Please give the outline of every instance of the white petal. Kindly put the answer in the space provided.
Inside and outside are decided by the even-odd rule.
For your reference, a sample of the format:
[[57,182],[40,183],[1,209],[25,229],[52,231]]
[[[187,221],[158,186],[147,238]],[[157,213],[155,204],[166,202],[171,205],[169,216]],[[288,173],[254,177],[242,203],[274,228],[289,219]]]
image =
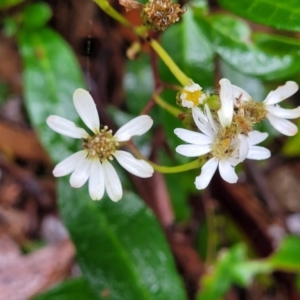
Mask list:
[[193,83],[191,85],[187,86],[185,86],[183,90],[189,91],[190,92],[201,91],[202,89],[202,88],[199,84]]
[[269,158],[271,155],[271,153],[267,148],[259,146],[251,146],[249,150],[249,152],[247,156],[248,159],[260,160]]
[[221,107],[218,112],[219,119],[221,124],[224,128],[230,126],[232,121],[234,108],[233,105],[233,94],[231,84],[229,80],[225,78],[224,78],[219,81],[220,87],[220,95]]
[[70,185],[74,188],[79,188],[85,184],[89,177],[91,165],[92,160],[88,159],[84,159],[86,160],[81,161],[76,167],[70,178]]
[[269,113],[268,112],[267,117],[274,128],[284,135],[291,136],[295,135],[298,131],[298,129],[296,125],[289,121],[281,118],[276,117]]
[[244,135],[240,134],[238,138],[239,138],[240,142],[239,153],[239,158],[240,162],[244,161],[246,159],[249,149],[249,145],[247,139],[248,138]]
[[239,164],[241,162],[240,159],[234,157],[230,157],[226,160],[228,161],[230,165],[235,166]]
[[234,169],[227,160],[220,160],[219,165],[219,171],[222,178],[229,183],[236,183],[238,179],[238,178],[237,174],[236,174]]
[[248,135],[247,139],[249,146],[251,146],[257,144],[263,141],[268,137],[268,133],[264,133],[257,131],[252,131],[248,133]]
[[195,182],[196,188],[200,190],[206,188],[210,182],[218,166],[219,161],[215,158],[214,157],[210,159],[202,166],[201,173],[200,175],[196,177]]
[[247,101],[251,100],[251,97],[246,91],[239,87],[235,85],[232,85],[232,90],[234,98],[238,99],[242,101]]
[[175,148],[176,152],[187,157],[196,157],[209,153],[211,150],[211,146],[207,145],[179,145],[176,149]]
[[192,115],[195,123],[199,130],[203,132],[204,134],[208,136],[213,137],[215,136],[215,132],[214,132],[212,127],[210,123],[199,108],[193,108],[192,111]]
[[277,117],[287,119],[294,119],[300,117],[300,106],[296,108],[292,109],[284,109],[277,105],[267,105],[266,108],[268,112]]
[[76,126],[75,123],[67,119],[54,115],[52,115],[47,118],[46,122],[51,129],[63,135],[73,138],[86,138],[89,136],[87,132],[83,129]]
[[135,118],[130,121],[124,125],[116,132],[114,136],[117,140],[117,141],[121,142],[130,140],[132,136],[139,136],[143,134],[149,130],[152,126],[153,125],[153,121],[151,117],[147,115],[143,115]]
[[95,133],[99,132],[100,122],[98,114],[95,103],[89,92],[83,89],[76,89],[74,93],[73,98],[74,105],[78,114],[83,121],[89,129],[90,129]]
[[213,138],[198,132],[195,132],[190,130],[178,128],[174,130],[174,133],[182,140],[188,143],[190,143],[196,145],[204,145],[211,144],[213,140]]
[[125,151],[117,150],[114,154],[115,157],[121,166],[129,172],[139,177],[143,178],[147,178],[152,176],[154,171],[152,166],[147,162],[143,160],[137,159],[130,153]]
[[107,161],[102,162],[103,172],[104,170],[105,186],[106,190],[109,197],[112,201],[119,201],[122,197],[123,192],[122,190],[122,186],[118,175],[116,171],[112,165]]
[[297,92],[298,88],[298,84],[297,83],[292,81],[287,81],[284,86],[279,86],[275,91],[271,91],[263,102],[264,104],[269,105],[278,103],[284,100],[292,95]]
[[201,123],[205,123],[209,121],[208,120],[206,116],[204,114],[199,107],[194,107],[192,111],[193,117],[199,119]]
[[204,107],[206,115],[212,128],[215,132],[218,132],[218,127],[213,119],[210,109],[206,103],[205,105],[205,109]]
[[105,189],[104,186],[104,175],[102,166],[99,159],[97,157],[96,159],[92,160],[90,171],[89,184],[89,191],[90,197],[94,200],[99,200],[103,197]]
[[180,97],[182,101],[181,103],[182,107],[189,108],[193,108],[195,104],[193,103],[195,102],[184,99],[187,98],[183,96],[185,95],[181,95],[181,97]]
[[74,171],[78,164],[85,160],[87,156],[87,152],[86,150],[82,150],[73,154],[62,161],[58,164],[56,166],[53,171],[53,175],[56,177],[61,177],[69,174]]

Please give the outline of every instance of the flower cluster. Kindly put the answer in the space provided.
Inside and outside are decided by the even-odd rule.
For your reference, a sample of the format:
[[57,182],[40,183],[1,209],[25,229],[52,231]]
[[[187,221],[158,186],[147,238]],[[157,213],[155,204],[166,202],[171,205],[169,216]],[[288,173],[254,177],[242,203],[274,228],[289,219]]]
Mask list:
[[112,164],[109,162],[115,158],[121,166],[131,173],[142,178],[151,177],[153,173],[153,169],[151,165],[145,161],[137,159],[131,154],[122,150],[119,150],[120,144],[130,140],[134,136],[138,136],[143,134],[151,128],[153,121],[150,117],[146,115],[138,116],[123,126],[113,135],[112,131],[105,126],[100,130],[100,121],[95,104],[90,94],[86,91],[82,89],[77,89],[74,93],[73,100],[75,108],[80,117],[85,124],[92,132],[92,134],[87,133],[87,131],[76,126],[73,122],[61,117],[53,115],[48,117],[47,123],[50,128],[59,133],[66,136],[82,140],[83,150],[79,151],[68,157],[61,162],[54,168],[53,173],[54,177],[59,177],[71,174],[70,183],[72,187],[77,188],[83,186],[89,179],[89,194],[93,200],[99,200],[103,197],[105,189],[112,201],[119,201],[122,197],[122,186],[119,178]]
[[181,145],[176,148],[177,152],[188,157],[197,157],[206,155],[207,160],[203,167],[200,175],[196,177],[195,184],[198,189],[204,189],[209,183],[217,168],[218,168],[221,176],[224,180],[230,183],[235,183],[238,179],[234,169],[237,164],[247,159],[245,158],[259,160],[270,157],[270,151],[263,147],[255,145],[267,139],[268,134],[253,130],[253,125],[267,118],[276,130],[284,134],[290,136],[297,133],[297,127],[286,119],[292,119],[300,116],[300,107],[293,109],[283,109],[276,104],[294,94],[298,89],[298,85],[294,82],[289,81],[284,85],[269,93],[266,99],[262,102],[255,102],[248,93],[239,87],[231,84],[228,79],[221,79],[219,83],[220,84],[219,97],[210,96],[203,93],[199,85],[195,84],[183,88],[178,97],[179,102],[183,107],[191,108],[193,120],[200,132],[177,128],[174,132],[181,139],[189,144]]
[[[297,134],[297,126],[287,119],[300,118],[300,107],[293,109],[284,109],[277,104],[298,91],[298,86],[295,82],[289,81],[284,85],[269,93],[263,102],[255,102],[248,93],[239,87],[231,84],[229,80],[224,78],[219,81],[219,93],[211,95],[203,92],[201,87],[197,83],[192,83],[181,90],[177,96],[177,103],[190,111],[197,131],[179,128],[175,129],[175,134],[187,144],[180,145],[175,149],[179,154],[189,157],[202,157],[205,161],[200,175],[196,177],[195,184],[198,189],[203,189],[207,187],[217,169],[224,180],[230,183],[237,183],[238,177],[235,171],[235,166],[247,159],[262,160],[270,157],[270,151],[264,147],[256,145],[268,138],[268,134],[253,130],[253,126],[267,118],[274,127],[283,134],[290,136]],[[95,104],[90,94],[82,89],[76,89],[73,98],[75,108],[80,117],[91,132],[90,135],[85,129],[77,127],[73,122],[61,117],[52,115],[48,117],[47,123],[51,129],[63,135],[82,140],[83,149],[66,158],[55,167],[53,171],[54,176],[58,177],[71,174],[70,183],[72,187],[79,188],[89,181],[89,193],[92,199],[99,200],[103,197],[105,190],[110,198],[114,201],[120,200],[122,196],[122,186],[119,178],[114,168],[110,162],[115,158],[121,166],[131,173],[142,178],[151,177],[154,171],[152,166],[144,160],[137,159],[131,154],[118,148],[135,136],[142,135],[150,129],[153,123],[152,119],[146,115],[138,116],[123,126],[114,134],[106,126],[100,127],[100,121]]]

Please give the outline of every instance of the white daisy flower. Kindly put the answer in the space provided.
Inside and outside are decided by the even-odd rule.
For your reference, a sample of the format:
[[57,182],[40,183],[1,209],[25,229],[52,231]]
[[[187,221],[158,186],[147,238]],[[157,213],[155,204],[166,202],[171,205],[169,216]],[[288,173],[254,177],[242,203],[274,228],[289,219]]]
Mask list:
[[[206,104],[205,109],[206,117],[198,107],[198,112],[193,114],[194,120],[198,128],[202,133],[196,132],[190,130],[178,128],[174,131],[178,137],[189,144],[185,145],[180,145],[175,149],[178,153],[188,157],[198,157],[207,154],[212,157],[203,165],[200,175],[196,177],[195,184],[198,189],[203,189],[207,187],[217,168],[219,168],[220,176],[226,181],[230,183],[237,183],[238,177],[234,169],[235,166],[246,158],[259,160],[269,158],[270,156],[270,151],[264,147],[256,146],[256,144],[264,140],[269,135],[266,133],[261,133],[257,131],[249,132],[247,136],[241,134],[235,137],[229,138],[224,135],[224,128],[216,123],[213,119],[210,110]],[[223,120],[227,119],[226,112],[223,116]]]
[[258,160],[270,158],[270,151],[264,147],[256,146],[256,144],[266,139],[268,135],[267,133],[261,133],[257,131],[248,132],[248,136],[240,135],[235,139],[233,140],[226,139],[222,140],[219,139],[217,132],[214,131],[213,126],[207,126],[209,122],[202,124],[198,121],[196,124],[203,133],[196,132],[185,129],[178,128],[174,131],[177,136],[184,141],[191,144],[185,145],[181,145],[176,148],[176,151],[181,154],[188,157],[197,157],[209,153],[212,157],[203,165],[201,173],[195,180],[196,187],[199,189],[203,189],[207,187],[211,179],[217,168],[219,168],[220,176],[226,181],[230,183],[237,183],[238,178],[234,168],[238,163],[243,161],[245,158]]
[[206,99],[207,95],[202,92],[202,88],[201,86],[195,83],[190,84],[192,85],[187,86],[186,85],[180,93],[179,92],[179,97],[182,107],[194,109],[192,108],[197,107]]
[[[285,109],[276,104],[280,102],[295,94],[298,90],[298,83],[291,81],[287,81],[284,86],[279,86],[275,91],[271,91],[263,102],[266,112],[266,116],[274,128],[284,135],[291,136],[295,135],[299,131],[296,125],[286,119],[294,119],[300,117],[300,106],[294,109]],[[232,85],[233,93],[236,98],[242,101],[248,101],[252,99],[248,93],[242,89],[236,86]]]
[[73,122],[61,117],[53,115],[47,118],[47,124],[53,130],[61,134],[66,136],[83,140],[83,150],[75,153],[65,159],[54,168],[53,173],[54,177],[59,177],[67,175],[71,173],[70,181],[71,187],[78,188],[82,186],[89,180],[89,194],[93,200],[100,200],[106,191],[111,200],[116,201],[120,200],[123,194],[121,182],[113,166],[109,161],[115,158],[121,166],[131,173],[142,178],[151,177],[154,171],[151,165],[145,161],[134,158],[132,154],[118,149],[119,143],[128,141],[133,136],[138,136],[143,134],[151,128],[153,121],[150,117],[146,115],[138,116],[123,126],[113,135],[111,130],[108,130],[107,126],[100,130],[100,121],[95,104],[90,94],[86,91],[82,89],[78,89],[74,92],[73,99],[74,105],[77,112],[85,124],[93,133],[92,135],[88,134],[85,130],[76,126]]

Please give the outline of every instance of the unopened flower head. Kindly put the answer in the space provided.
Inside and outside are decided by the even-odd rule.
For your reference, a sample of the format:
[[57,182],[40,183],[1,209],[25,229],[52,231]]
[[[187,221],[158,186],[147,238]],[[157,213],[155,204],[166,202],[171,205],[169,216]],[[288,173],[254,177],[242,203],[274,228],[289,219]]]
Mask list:
[[167,29],[171,25],[179,21],[181,16],[186,10],[180,7],[180,4],[174,3],[170,0],[149,0],[146,4],[142,9],[141,18],[142,16],[143,24],[147,27],[155,31],[163,31]]
[[143,134],[149,130],[153,123],[152,119],[147,115],[143,115],[135,118],[123,126],[113,135],[112,131],[106,125],[100,130],[100,121],[94,101],[88,92],[82,89],[77,89],[74,93],[73,99],[75,108],[80,117],[86,125],[93,133],[89,134],[83,129],[76,126],[73,122],[61,117],[52,115],[47,118],[47,123],[50,128],[63,135],[74,138],[82,139],[83,150],[75,153],[65,159],[56,166],[53,171],[54,176],[59,177],[67,175],[71,173],[70,181],[71,187],[78,188],[84,185],[87,180],[89,180],[89,194],[93,200],[99,200],[103,197],[105,190],[110,198],[114,201],[120,200],[122,196],[122,186],[119,178],[114,168],[109,161],[115,158],[121,166],[134,175],[141,177],[151,177],[153,173],[153,169],[151,165],[145,161],[134,158],[130,153],[118,149],[121,143],[128,141],[133,136],[138,136]]
[[192,85],[186,86],[177,94],[177,101],[179,105],[185,108],[191,108],[198,107],[201,103],[202,105],[204,101],[207,97],[207,95],[202,91],[202,87],[201,86],[195,83],[190,84]]

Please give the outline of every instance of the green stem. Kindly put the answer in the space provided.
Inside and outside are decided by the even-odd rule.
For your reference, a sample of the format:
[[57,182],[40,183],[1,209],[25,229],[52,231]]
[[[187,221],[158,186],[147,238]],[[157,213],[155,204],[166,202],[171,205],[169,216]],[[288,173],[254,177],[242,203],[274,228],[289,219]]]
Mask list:
[[154,93],[153,97],[156,103],[161,107],[166,110],[171,114],[175,116],[177,118],[179,118],[183,113],[182,111],[174,107],[168,103],[164,101],[161,97],[155,94]]
[[173,167],[167,166],[162,166],[154,163],[150,161],[142,155],[139,151],[131,141],[130,141],[126,143],[128,144],[127,145],[131,150],[132,152],[137,158],[142,159],[148,162],[154,169],[156,171],[160,173],[176,173],[183,172],[194,169],[199,168],[201,168],[206,161],[206,159],[204,158],[199,158],[191,162],[178,166]]
[[175,63],[168,54],[156,40],[152,39],[151,41],[150,39],[150,44],[155,51],[168,67],[173,74],[181,84],[183,86],[187,86],[191,84],[192,82],[192,80],[185,75]]
[[107,0],[93,0],[100,8],[110,16],[122,24],[126,26],[131,27],[131,23],[118,12],[113,8]]
[[[149,43],[156,52],[168,67],[173,74],[181,84],[182,86],[186,86],[190,85],[193,81],[184,74],[167,53],[157,41],[152,38]],[[108,0],[93,0],[100,8],[110,16],[122,24],[133,29],[134,33],[143,38],[146,38],[147,28],[143,26],[133,28],[130,22],[125,18],[111,6]]]
[[165,166],[158,165],[150,161],[147,162],[154,168],[154,170],[160,173],[176,173],[183,172],[194,169],[202,167],[205,161],[202,159],[197,159],[193,161],[182,165],[173,167]]

